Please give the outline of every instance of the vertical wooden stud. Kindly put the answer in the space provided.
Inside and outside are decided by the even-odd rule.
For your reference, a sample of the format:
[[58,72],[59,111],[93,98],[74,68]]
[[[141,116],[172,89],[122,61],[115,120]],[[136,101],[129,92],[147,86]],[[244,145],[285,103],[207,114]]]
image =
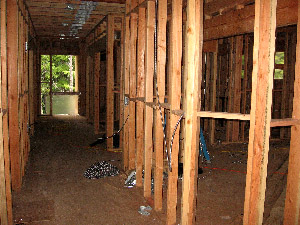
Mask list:
[[[212,111],[216,111],[216,104],[217,84],[218,66],[218,43],[216,40],[216,50],[213,54],[213,68],[212,81],[211,101],[211,106],[210,110]],[[209,137],[210,141],[210,144],[214,144],[215,140],[215,124],[216,120],[212,118],[210,124],[210,133]]]
[[19,109],[18,104],[18,75],[17,77],[18,69],[18,65],[17,61],[18,55],[18,9],[16,1],[7,1],[7,53],[8,75],[8,100],[9,124],[9,144],[10,150],[11,170],[11,174],[12,186],[13,190],[19,190],[21,187],[21,177],[20,170],[21,172],[20,157],[19,135],[18,112]]
[[[170,44],[169,71],[168,94],[168,102],[170,105],[170,110],[176,110],[180,109],[181,89],[181,69],[182,47],[182,0],[172,0],[172,15],[170,23]],[[178,169],[178,161],[179,139],[179,127],[178,127],[174,137],[172,152],[171,159],[172,157],[171,166],[173,171],[169,171],[168,178],[167,203],[167,224],[176,224],[177,193]],[[179,118],[177,115],[170,113],[170,117],[167,126],[167,132],[170,142],[173,132],[174,128]]]
[[[203,70],[199,66],[199,61],[202,60],[202,54],[200,57],[200,52],[202,53],[202,43],[200,44],[200,39],[203,43],[203,32],[200,33],[199,27],[203,25],[203,4],[203,0],[187,0],[187,13],[185,47],[185,52],[184,89],[184,109],[185,113],[184,128],[184,162],[182,198],[181,217],[181,224],[194,224],[194,203],[196,194],[195,181],[196,171],[198,171],[198,165],[196,165],[198,155],[196,137],[197,133],[196,131],[198,126],[197,123],[198,95],[198,72]],[[198,48],[201,46],[201,49]]]
[[7,1],[1,1],[1,92],[2,124],[3,146],[3,150],[5,177],[5,193],[6,199],[4,200],[1,199],[2,204],[6,203],[7,219],[7,224],[11,225],[13,224],[12,207],[11,183],[10,160],[9,150],[8,127],[8,115],[7,110],[8,106],[7,97],[7,74],[8,70],[7,59]]
[[[290,151],[289,156],[289,161],[287,183],[287,187],[285,203],[284,218],[284,225],[292,224],[296,225],[300,224],[300,218],[299,214],[300,210],[300,166],[299,162],[300,160],[300,153],[299,151],[300,141],[299,137],[300,133],[300,125],[295,125],[297,126],[292,126],[291,131]],[[295,74],[294,88],[293,111],[292,118],[300,120],[300,57],[300,5],[298,0],[298,12],[297,35],[296,57]]]
[[[136,60],[137,28],[137,14],[135,13],[131,13],[130,22],[130,32],[131,30],[130,37],[130,75],[129,80],[130,84],[129,91],[129,97],[131,98],[135,98],[136,96]],[[133,143],[129,146],[129,169],[134,169],[135,167],[135,162],[136,154],[135,156],[136,148],[135,144],[136,136],[136,132],[135,128],[136,128],[135,120],[136,104],[134,101],[130,101],[129,106],[129,111],[130,117],[128,123],[129,121],[129,143]],[[132,3],[133,5],[133,0]]]
[[[234,68],[235,66],[234,73],[234,87],[233,94],[234,92],[233,105],[233,112],[237,113],[241,112],[240,108],[241,96],[241,85],[242,65],[243,45],[243,36],[241,35],[236,37],[235,38],[235,59]],[[232,141],[235,142],[239,141],[239,127],[240,121],[236,120],[237,121],[233,121],[232,134]]]
[[[124,49],[123,53],[124,61],[124,67],[123,71],[124,81],[124,94],[122,97],[124,100],[124,114],[123,113],[124,123],[129,113],[129,106],[125,104],[126,103],[127,104],[125,100],[125,95],[129,96],[129,84],[130,62],[130,17],[126,15],[125,19],[124,28],[125,32],[124,43]],[[123,129],[123,168],[125,171],[129,169],[129,122],[127,121]],[[130,0],[126,0],[126,13],[128,13],[130,9]]]
[[[145,36],[146,38],[145,19],[146,13],[145,8],[139,8],[138,20],[138,24],[137,55],[137,97],[144,97],[145,91],[144,85],[145,75]],[[142,175],[143,167],[144,133],[144,104],[140,100],[136,104],[136,185],[140,188],[142,185]]]
[[[246,113],[247,97],[247,90],[248,72],[248,66],[249,48],[249,35],[246,35],[245,37],[245,41],[244,58],[244,73],[243,84],[243,88],[242,93],[243,91],[242,104],[242,113],[244,114]],[[242,121],[241,124],[241,140],[244,141],[245,141],[245,121]]]
[[[167,14],[167,0],[160,0],[158,4],[158,8],[157,19],[158,22],[157,27],[157,64],[156,79],[159,98],[161,102],[164,102],[165,94],[165,77],[166,72],[165,68],[166,64],[166,36]],[[155,160],[154,187],[154,206],[155,210],[162,210],[162,198],[163,172],[164,140],[164,136],[160,112],[158,108],[155,111],[154,136],[155,140],[154,144]],[[164,116],[163,110],[162,115]]]
[[[153,85],[154,63],[154,39],[155,17],[155,2],[151,1],[147,1],[146,18],[146,31],[145,66],[145,102],[153,102]],[[144,183],[144,197],[149,198],[151,197],[151,173],[152,163],[153,141],[152,137],[153,115],[153,108],[145,103],[144,116],[145,120],[144,127]]]
[[[114,75],[114,67],[113,56],[114,50],[113,52],[114,46],[114,16],[112,15],[108,15],[107,18],[107,41],[106,58],[107,56],[106,63],[107,67],[106,72],[106,135],[109,137],[113,135],[114,129]],[[106,142],[107,144],[107,149],[112,149],[113,147],[113,138],[109,138]]]
[[254,50],[253,57],[253,64],[252,97],[251,102],[250,125],[248,152],[247,174],[245,195],[244,214],[244,224],[262,224],[264,205],[266,184],[267,168],[269,144],[271,113],[273,78],[275,43],[276,13],[277,0],[260,0],[255,2]]
[[86,60],[87,61],[86,64],[86,74],[85,72],[86,78],[86,99],[85,97],[86,101],[86,117],[89,121],[90,113],[90,100],[89,102],[90,96],[89,98],[90,92],[90,64],[91,58],[89,55]]
[[94,82],[94,132],[95,134],[99,134],[99,113],[100,115],[99,106],[99,87],[100,69],[100,52],[97,52],[95,55],[95,65]]
[[[119,120],[119,124],[120,130],[123,126],[123,129],[120,131],[119,146],[121,149],[123,145],[124,123],[126,118],[124,118],[124,107],[125,109],[124,102],[124,69],[123,71],[124,63],[124,29],[121,30],[120,46],[119,50],[119,54],[118,54],[120,58],[118,62],[118,67],[120,75],[120,77],[119,84],[120,84],[119,88],[120,92],[119,96],[120,110]],[[124,27],[124,19],[122,16],[121,21],[121,27]]]

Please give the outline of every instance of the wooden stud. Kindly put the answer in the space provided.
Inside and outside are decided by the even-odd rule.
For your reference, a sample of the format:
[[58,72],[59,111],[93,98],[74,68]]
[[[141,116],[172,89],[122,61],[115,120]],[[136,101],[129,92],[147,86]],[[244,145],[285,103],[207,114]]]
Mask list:
[[19,190],[21,187],[21,177],[20,170],[21,172],[20,158],[19,133],[18,114],[19,110],[18,103],[18,78],[17,74],[18,64],[17,62],[18,56],[18,9],[16,1],[7,1],[7,48],[8,82],[8,95],[9,121],[9,145],[10,149],[11,171],[11,176],[12,186],[13,190]]
[[248,152],[247,173],[245,194],[244,215],[244,224],[262,224],[264,207],[268,157],[271,114],[273,75],[274,63],[275,41],[276,15],[276,0],[262,0],[256,1],[255,8],[255,22],[253,64],[252,98],[251,103],[251,114],[249,138]]
[[[232,38],[229,38],[230,45],[229,64],[229,76],[227,84],[228,88],[228,93],[227,91],[228,96],[227,107],[227,112],[232,113],[233,111],[233,101],[234,97],[233,93],[234,89],[234,68],[235,52],[234,37],[230,37]],[[232,121],[227,121],[226,130],[226,140],[227,142],[231,142],[232,140]]]
[[[107,36],[106,65],[107,65],[106,72],[106,135],[109,137],[113,135],[114,131],[114,96],[113,92],[114,88],[114,61],[113,63],[114,53],[114,16],[112,15],[108,15],[107,18]],[[113,138],[108,138],[106,141],[107,149],[112,149],[113,147]]]
[[[205,52],[206,60],[206,70],[205,75],[206,73],[205,80],[205,95],[204,110],[207,111],[210,109],[210,96],[211,78],[211,59],[210,55],[211,55],[208,51],[206,54]],[[204,119],[204,128],[203,130],[205,133],[208,132],[209,123],[209,119]]]
[[[157,27],[157,73],[156,71],[157,79],[157,86],[159,98],[163,104],[165,97],[165,77],[166,72],[165,68],[166,64],[166,36],[167,14],[167,0],[160,0],[158,4],[158,8],[157,19],[158,22]],[[162,187],[163,183],[163,167],[164,145],[164,136],[160,112],[158,108],[155,111],[154,136],[154,141],[155,162],[154,185],[154,210],[162,210],[162,196],[163,192]],[[164,116],[164,112],[162,108],[162,115]]]
[[86,99],[85,97],[86,101],[86,117],[89,121],[90,115],[90,100],[89,102],[90,96],[89,98],[90,94],[90,70],[91,58],[89,55],[86,60],[87,61],[86,64],[86,74],[85,72],[86,78]]
[[[145,93],[144,83],[145,77],[145,36],[146,31],[145,27],[146,23],[145,19],[146,13],[145,8],[139,8],[138,21],[138,36],[137,43],[138,47],[137,52],[137,92],[136,97],[143,97]],[[137,102],[136,105],[136,186],[141,187],[142,185],[143,158],[144,143],[144,104],[141,102]]]
[[[248,67],[249,49],[249,35],[246,35],[245,37],[245,41],[244,58],[244,73],[243,84],[243,88],[242,93],[243,91],[242,97],[242,112],[240,112],[244,114],[246,113],[247,97],[247,90],[248,72]],[[245,122],[242,122],[241,125],[241,141],[245,141]]]
[[[6,172],[5,161],[4,143],[3,134],[3,110],[1,110],[0,115],[0,132],[1,130],[0,137],[0,220],[1,224],[6,225],[9,223],[8,212],[10,207],[12,207],[7,204],[8,203],[7,198],[7,193],[6,176],[11,174]],[[3,24],[2,19],[3,15],[4,17],[4,22],[6,19],[6,1],[2,1],[1,4],[1,59],[2,57],[6,59],[6,43],[2,39],[6,40],[6,21],[3,28],[2,26]],[[6,75],[6,60],[2,60],[1,61],[1,77]],[[2,108],[2,98],[0,98],[0,104]],[[0,86],[0,94],[2,91],[2,86]],[[3,52],[5,55],[2,55]],[[3,43],[4,45],[3,47],[2,45]],[[2,68],[3,66],[4,68],[3,70]]]
[[199,70],[202,71],[202,68],[198,68],[200,60],[202,63],[202,57],[200,57],[200,51],[202,54],[202,42],[201,45],[201,49],[199,49],[200,39],[203,43],[203,33],[201,33],[198,27],[203,26],[203,0],[187,0],[187,13],[185,46],[185,50],[184,91],[184,109],[185,113],[184,128],[184,163],[183,180],[181,216],[181,224],[193,224],[195,215],[194,204],[197,190],[195,177],[198,170],[198,166],[196,163],[198,156],[196,137],[197,133],[197,118],[198,98],[198,86],[198,76]]
[[[120,46],[119,50],[118,55],[120,58],[118,61],[118,65],[117,67],[119,71],[120,75],[120,79],[119,82],[120,86],[119,87],[120,91],[119,98],[120,107],[119,124],[119,125],[120,130],[123,126],[123,128],[120,132],[119,145],[120,148],[122,148],[123,144],[124,127],[124,123],[126,119],[127,118],[124,118],[124,77],[124,69],[123,71],[124,64],[124,60],[125,62],[123,55],[124,57],[124,29],[122,29],[121,32]],[[121,24],[122,22],[122,27],[124,27],[124,20],[122,16]]]
[[[284,225],[295,224],[293,225],[298,225],[300,220],[299,214],[300,208],[300,190],[299,192],[300,184],[300,166],[299,162],[300,158],[300,154],[299,150],[300,142],[299,138],[300,132],[300,125],[296,125],[291,128],[291,137],[290,146],[289,161],[287,182],[287,186],[285,203],[284,218]],[[297,36],[296,57],[295,74],[294,89],[293,110],[292,119],[300,119],[299,114],[300,116],[300,60],[299,62],[300,56],[300,4],[298,4],[298,13]]]
[[100,70],[100,52],[99,52],[94,55],[95,60],[95,65],[94,82],[94,132],[95,134],[99,134],[99,116],[100,112],[99,107],[99,88]]
[[[241,35],[234,38],[236,39],[235,43],[235,59],[234,68],[235,66],[234,73],[234,91],[233,89],[234,95],[233,104],[234,104],[233,108],[233,112],[238,113],[242,110],[240,110],[241,94],[241,85],[242,65],[243,45],[243,36]],[[239,121],[233,121],[232,137],[232,141],[236,143],[239,139]]]
[[[136,96],[136,52],[137,30],[137,14],[135,13],[131,13],[130,20],[130,32],[131,30],[130,39],[130,76],[129,80],[130,84],[129,91],[129,97],[131,98],[135,98]],[[129,107],[129,111],[130,117],[128,122],[129,124],[129,143],[137,143],[135,142],[136,136],[135,123],[135,119],[136,103],[131,101],[130,100]],[[134,169],[136,165],[135,164],[135,160],[136,154],[135,156],[136,146],[132,144],[129,147],[129,169]]]
[[[216,50],[213,54],[213,65],[212,84],[212,88],[211,95],[212,93],[211,100],[211,106],[210,110],[212,111],[216,111],[216,106],[217,84],[218,66],[218,42],[214,43],[216,44],[215,48]],[[210,123],[210,133],[209,137],[210,141],[210,144],[214,144],[215,140],[215,119],[212,119]]]
[[[125,21],[124,28],[125,32],[124,43],[124,49],[123,53],[124,59],[124,67],[123,71],[124,77],[124,94],[122,97],[124,100],[124,112],[123,116],[125,122],[126,119],[129,114],[129,106],[125,104],[125,94],[129,95],[129,88],[130,58],[130,17],[125,17]],[[124,171],[128,170],[129,168],[129,122],[127,121],[123,129],[123,167]],[[126,12],[130,10],[130,0],[126,0]]]
[[[146,18],[146,35],[145,58],[145,92],[144,94],[145,98],[145,102],[153,102],[153,84],[154,62],[154,39],[155,17],[155,2],[151,1],[147,1]],[[153,117],[153,109],[145,104],[144,115],[145,120],[144,125],[144,185],[144,198],[151,198],[151,175],[152,163],[153,141],[152,135]]]
[[[4,200],[1,199],[2,204],[6,203],[7,219],[7,224],[11,225],[13,224],[12,207],[11,181],[10,162],[9,150],[8,127],[8,115],[7,110],[8,106],[7,97],[7,74],[8,70],[7,59],[7,1],[1,1],[1,87],[0,85],[1,91],[1,97],[0,101],[1,101],[2,114],[1,119],[2,117],[2,126],[3,146],[3,150],[5,177],[5,193],[6,199]],[[5,216],[0,215],[1,218],[5,218]],[[5,221],[5,219],[2,220]]]
[[[170,105],[170,110],[176,110],[180,109],[181,89],[181,69],[182,47],[182,0],[172,0],[172,15],[170,23],[170,46],[169,69],[168,92],[168,102]],[[168,176],[167,205],[167,224],[176,224],[177,193],[178,169],[179,134],[179,127],[178,127],[174,137],[172,150],[171,157],[172,161],[171,162],[172,171],[169,171]],[[167,125],[167,131],[169,142],[171,141],[171,137],[173,133],[174,128],[180,116],[171,113]]]

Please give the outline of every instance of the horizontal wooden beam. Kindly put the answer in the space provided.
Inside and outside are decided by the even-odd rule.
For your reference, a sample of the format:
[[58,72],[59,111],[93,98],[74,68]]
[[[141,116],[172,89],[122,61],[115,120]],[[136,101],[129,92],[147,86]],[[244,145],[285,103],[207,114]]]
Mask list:
[[300,125],[300,120],[296,119],[288,118],[284,119],[272,119],[270,125],[270,127],[276,127],[291,126]]
[[250,114],[231,113],[223,112],[217,112],[205,111],[201,111],[197,113],[198,118],[199,117],[207,117],[214,118],[225,119],[242,120],[250,120]]
[[[204,23],[204,40],[210,40],[215,39],[237,35],[239,34],[250,33],[254,31],[254,27],[255,5],[249,5],[241,9],[233,10],[223,15],[215,16],[210,19],[206,19]],[[278,1],[277,11],[277,22],[277,27],[280,27],[297,24],[297,8],[298,0],[287,0],[285,1]]]

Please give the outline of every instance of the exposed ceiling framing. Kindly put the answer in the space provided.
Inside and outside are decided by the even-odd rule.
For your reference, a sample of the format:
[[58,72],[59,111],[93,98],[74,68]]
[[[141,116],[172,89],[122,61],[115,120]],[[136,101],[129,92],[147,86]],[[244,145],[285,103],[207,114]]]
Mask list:
[[34,25],[37,35],[43,37],[59,37],[63,38],[68,37],[77,37],[81,38],[86,36],[99,22],[105,16],[110,13],[123,13],[125,9],[124,0],[84,1],[76,0],[27,0],[26,3]]

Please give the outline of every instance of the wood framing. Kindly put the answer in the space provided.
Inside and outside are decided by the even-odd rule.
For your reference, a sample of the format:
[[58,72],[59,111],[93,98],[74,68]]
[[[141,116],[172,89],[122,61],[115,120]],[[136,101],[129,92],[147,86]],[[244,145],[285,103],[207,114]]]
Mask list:
[[99,88],[100,70],[100,52],[99,52],[94,55],[95,60],[95,65],[94,82],[94,132],[95,134],[99,134],[99,116],[100,112],[99,107]]
[[91,62],[91,58],[89,55],[86,60],[86,69],[85,73],[86,81],[86,97],[85,95],[86,103],[86,110],[85,114],[88,120],[89,120],[90,116],[90,70]]
[[[5,219],[3,219],[4,223],[11,225],[13,224],[12,205],[11,181],[10,162],[9,150],[8,127],[8,115],[7,108],[8,110],[7,93],[7,75],[8,71],[7,60],[7,1],[1,1],[1,88],[1,99],[2,117],[1,115],[2,120],[2,124],[3,148],[3,154],[4,160],[3,165],[1,161],[1,163],[4,167],[3,169],[3,173],[5,177],[5,181],[2,180],[3,184],[5,184],[5,193],[3,196],[7,199],[1,199],[0,202],[5,205],[1,206],[1,208],[4,207],[3,210],[4,212],[6,210],[5,214],[0,216],[0,217]],[[0,171],[0,175],[2,174]]]
[[[129,108],[128,104],[125,100],[125,95],[129,96],[129,84],[130,62],[130,17],[126,15],[124,25],[125,34],[124,41],[124,68],[123,72],[124,80],[124,93],[122,97],[124,100],[124,110],[123,117],[124,121],[126,120],[128,115],[129,115]],[[123,168],[125,171],[129,169],[129,122],[127,121],[123,129]],[[130,10],[130,0],[126,0],[126,12],[127,14]]]
[[196,185],[197,183],[195,177],[198,171],[198,164],[196,164],[198,155],[196,139],[197,140],[196,132],[198,127],[197,123],[198,97],[198,72],[203,70],[199,66],[199,62],[202,61],[202,54],[200,58],[200,52],[202,53],[202,42],[200,45],[200,41],[203,42],[203,33],[200,33],[200,26],[203,26],[203,0],[187,0],[187,13],[185,45],[185,55],[184,86],[184,109],[185,113],[184,128],[184,160],[183,165],[184,165],[182,189],[181,224],[193,224],[195,220],[194,218],[195,214],[194,203],[197,190]]
[[[155,18],[155,2],[151,1],[148,1],[146,11],[146,31],[145,66],[145,90],[144,94],[145,98],[145,102],[153,102],[153,85],[154,63],[154,40]],[[153,125],[153,108],[148,106],[145,103],[144,114],[145,121],[144,126],[144,186],[144,197],[149,198],[151,197],[151,175],[152,163],[153,141],[152,129]]]
[[[107,18],[107,32],[106,39],[107,37],[106,58],[106,111],[106,133],[107,137],[109,137],[113,135],[114,131],[114,93],[113,95],[114,87],[114,60],[113,62],[114,56],[114,50],[113,52],[114,46],[114,16],[112,15],[108,15]],[[107,149],[112,149],[113,147],[113,138],[108,138],[106,141]]]
[[[145,78],[145,53],[146,21],[146,12],[145,8],[139,8],[138,17],[138,23],[137,54],[137,92],[136,97],[144,97],[145,91],[144,84]],[[144,138],[144,104],[141,102],[137,102],[136,105],[136,186],[141,187],[143,182],[142,181],[143,162]]]
[[269,144],[271,113],[273,78],[275,43],[276,13],[277,0],[262,0],[256,1],[255,8],[255,20],[253,66],[252,94],[251,105],[250,128],[248,151],[247,173],[246,184],[244,210],[244,225],[251,224],[262,224],[264,205],[266,184],[267,168]]
[[20,171],[21,171],[20,159],[19,128],[19,124],[18,117],[19,119],[18,92],[18,60],[17,62],[18,56],[18,7],[16,1],[7,1],[7,49],[8,89],[8,100],[9,124],[9,144],[10,152],[11,172],[11,176],[12,186],[13,190],[18,190],[21,188],[21,184],[22,180]]
[[[176,110],[180,109],[181,89],[181,69],[182,47],[182,0],[172,0],[172,15],[170,23],[170,40],[169,68],[168,98],[168,102],[170,105],[170,110]],[[168,176],[167,205],[167,224],[176,224],[177,193],[178,169],[179,134],[179,127],[178,127],[175,134],[173,142],[173,146],[171,156],[171,165],[172,171],[169,171]],[[168,121],[167,128],[168,140],[171,141],[171,137],[173,133],[176,123],[178,122],[179,116],[171,113]],[[167,144],[170,146],[170,143]]]
[[[254,28],[255,5],[253,4],[237,10],[233,10],[223,15],[217,16],[210,19],[205,20],[204,25],[204,40],[209,40],[241,34],[253,32]],[[297,6],[297,0],[290,0],[288,1],[278,1],[278,6],[276,11],[277,17],[277,26],[281,27],[291,25],[297,23],[297,13],[295,9]],[[221,5],[223,1],[219,1],[220,5]]]
[[[233,108],[233,112],[237,113],[241,112],[240,108],[241,96],[241,85],[242,69],[242,65],[243,45],[243,36],[241,35],[235,37],[235,49],[234,78],[234,92],[233,90],[234,95],[233,104],[234,104]],[[233,123],[232,136],[232,141],[235,142],[239,141],[239,131],[240,126],[239,125],[240,121],[234,121]]]
[[[295,126],[292,126],[291,131],[290,149],[289,160],[287,183],[286,197],[285,201],[284,220],[284,225],[294,224],[298,225],[300,220],[299,214],[300,208],[300,194],[299,190],[300,184],[300,154],[299,150],[300,142],[299,138],[300,132],[300,126],[299,124]],[[298,0],[298,13],[297,36],[296,57],[295,74],[294,91],[293,108],[292,119],[300,119],[300,57],[300,5]]]
[[[135,98],[136,96],[136,48],[137,42],[136,44],[137,38],[137,14],[135,13],[131,13],[130,18],[130,29],[131,33],[130,34],[130,63],[129,92],[129,97],[131,98]],[[130,117],[128,122],[129,124],[129,143],[135,143],[136,141],[136,129],[135,131],[136,126],[135,121],[136,103],[131,101],[130,100],[129,107],[129,111]],[[136,146],[134,145],[129,145],[129,169],[134,169],[135,167],[136,153]],[[135,1],[131,1],[131,6],[132,8]]]
[[[165,79],[166,69],[165,71],[166,63],[166,40],[167,36],[166,32],[167,18],[167,0],[160,0],[158,5],[157,20],[158,21],[157,26],[157,68],[156,75],[157,89],[160,102],[164,102],[165,96]],[[162,187],[163,183],[163,167],[164,145],[164,130],[161,118],[162,115],[164,119],[164,109],[160,112],[159,107],[155,111],[154,119],[155,117],[154,126],[154,141],[155,162],[154,185],[154,206],[155,210],[162,210],[162,197],[163,192]],[[158,101],[158,98],[155,99]]]

